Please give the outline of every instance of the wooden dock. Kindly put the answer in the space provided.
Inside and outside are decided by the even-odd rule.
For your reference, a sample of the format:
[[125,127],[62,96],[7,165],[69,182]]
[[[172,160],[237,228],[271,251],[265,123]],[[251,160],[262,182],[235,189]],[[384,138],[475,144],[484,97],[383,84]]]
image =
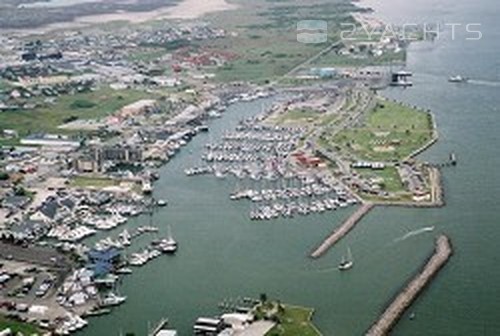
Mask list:
[[355,227],[355,225],[374,207],[374,203],[365,203],[357,210],[342,224],[337,228],[324,240],[322,244],[313,251],[310,256],[313,258],[319,258],[324,254],[334,245]]
[[379,336],[388,335],[397,322],[403,314],[422,291],[431,281],[447,262],[453,253],[451,244],[449,238],[444,235],[440,235],[437,240],[434,253],[422,269],[407,285],[396,297],[393,302],[389,305],[378,320],[370,328],[365,336]]

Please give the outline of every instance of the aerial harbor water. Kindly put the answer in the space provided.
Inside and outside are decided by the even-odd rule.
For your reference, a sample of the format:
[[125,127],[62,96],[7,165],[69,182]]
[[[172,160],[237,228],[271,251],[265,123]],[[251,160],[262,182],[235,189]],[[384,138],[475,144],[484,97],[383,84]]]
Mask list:
[[[0,5],[0,28],[8,29],[0,38],[0,334],[41,334],[44,330],[63,335],[153,335],[165,326],[176,336],[196,334],[298,336],[321,335],[500,335],[498,194],[499,189],[500,35],[497,0],[416,0],[410,3],[399,0],[276,1],[262,0],[168,0],[178,4],[164,9],[165,0],[132,1],[128,0],[12,0]],[[383,35],[378,41],[354,31],[348,44],[342,33],[328,36],[328,45],[297,42],[296,19],[351,19]],[[407,44],[402,28],[433,30],[431,34],[418,34],[421,40]],[[395,23],[398,34],[386,39],[381,28]],[[334,22],[324,34],[340,28],[340,22]],[[36,29],[51,33],[31,36]]]
[[[410,47],[407,68],[415,72],[414,87],[408,90],[390,89],[383,94],[435,111],[441,141],[422,156],[426,159],[439,162],[454,150],[460,161],[458,168],[443,170],[447,206],[439,209],[376,208],[346,237],[320,260],[310,260],[307,255],[328,233],[354,210],[350,208],[320,215],[260,222],[250,221],[246,204],[228,200],[236,182],[230,176],[222,183],[212,176],[186,177],[183,170],[198,165],[205,143],[219,139],[224,131],[232,129],[240,118],[253,115],[270,103],[270,99],[233,105],[222,118],[213,122],[209,133],[200,135],[161,171],[161,178],[155,187],[156,197],[169,199],[169,206],[160,210],[153,218],[164,233],[169,223],[181,247],[176,257],[156,260],[154,267],[144,267],[124,280],[119,290],[128,296],[129,303],[116,309],[111,315],[95,318],[82,335],[114,335],[121,331],[145,334],[148,326],[166,315],[181,334],[190,334],[193,321],[199,314],[217,313],[217,305],[221,300],[241,296],[258,296],[261,291],[287,302],[316,307],[315,322],[324,335],[360,335],[367,329],[390,299],[430,254],[437,234],[445,232],[454,243],[455,257],[411,309],[416,319],[403,318],[394,331],[395,335],[451,334],[474,335],[491,335],[500,333],[500,321],[496,318],[500,305],[495,299],[500,280],[497,243],[500,238],[497,220],[498,166],[500,162],[496,147],[500,140],[497,130],[500,102],[498,92],[499,74],[498,53],[500,49],[499,26],[494,14],[495,0],[483,0],[478,8],[468,1],[460,0],[436,10],[425,1],[412,2],[403,16],[412,19],[413,14],[436,20],[452,20],[482,22],[483,39],[479,41],[451,40],[449,33],[436,42],[415,44]],[[357,258],[353,272],[340,273],[336,266],[348,244]],[[447,83],[445,78],[454,73],[465,74],[473,80],[461,86]],[[394,18],[389,2],[378,14],[389,19]],[[148,219],[139,216],[130,226],[142,224]]]

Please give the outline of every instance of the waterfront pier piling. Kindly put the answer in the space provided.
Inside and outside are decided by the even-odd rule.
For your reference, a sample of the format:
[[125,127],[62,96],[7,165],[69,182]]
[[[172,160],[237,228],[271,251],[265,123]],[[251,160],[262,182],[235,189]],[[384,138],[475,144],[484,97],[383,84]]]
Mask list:
[[424,266],[419,272],[405,287],[385,310],[378,320],[372,325],[365,336],[382,336],[388,334],[406,310],[423,290],[437,274],[442,267],[447,263],[452,254],[452,247],[449,238],[444,235],[440,235],[436,241],[436,246],[433,254]]
[[361,207],[354,212],[348,219],[337,228],[324,240],[322,244],[313,251],[310,256],[315,259],[320,257],[324,254],[334,245],[348,233],[352,230],[357,223],[374,207],[374,203],[364,203]]

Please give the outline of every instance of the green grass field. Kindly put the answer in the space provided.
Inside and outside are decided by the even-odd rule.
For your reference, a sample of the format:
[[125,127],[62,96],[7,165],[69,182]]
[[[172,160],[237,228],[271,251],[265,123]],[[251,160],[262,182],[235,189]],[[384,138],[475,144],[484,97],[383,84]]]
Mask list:
[[296,41],[296,33],[292,30],[284,31],[280,32],[272,30],[268,31],[264,30],[260,34],[258,39],[250,37],[244,33],[237,38],[226,39],[218,42],[221,49],[228,49],[238,55],[237,59],[216,70],[216,80],[223,82],[232,81],[251,81],[261,83],[272,80],[285,74],[294,67],[321,50],[320,46],[306,46]]
[[375,161],[398,161],[406,157],[414,151],[424,145],[432,139],[432,135],[433,127],[430,114],[421,111],[398,103],[384,100],[379,100],[376,108],[372,111],[368,112],[363,126],[345,130],[337,134],[333,139],[326,139],[329,144],[339,146],[342,150],[351,152],[356,155],[359,159]]
[[320,332],[312,325],[311,318],[313,311],[312,309],[308,308],[284,305],[284,311],[278,313],[277,316],[280,321],[277,325],[266,334],[266,336],[321,336]]
[[167,52],[165,49],[161,48],[155,48],[151,47],[153,48],[141,48],[134,52],[128,55],[128,60],[132,61],[136,61],[149,62],[159,58],[165,55]]
[[398,172],[395,167],[387,167],[382,170],[378,170],[374,171],[366,169],[357,169],[356,172],[365,177],[370,177],[379,178],[383,179],[383,190],[392,193],[396,192],[400,192],[404,190],[404,187],[401,180]]
[[55,104],[46,104],[45,106],[32,110],[9,111],[0,113],[0,129],[13,129],[18,131],[21,136],[34,132],[62,132],[56,128],[65,122],[68,118],[73,117],[80,119],[90,119],[103,117],[111,114],[126,105],[134,102],[143,98],[147,98],[152,95],[142,91],[132,90],[124,90],[116,91],[109,88],[102,88],[93,92],[62,96],[60,96]]
[[289,123],[306,123],[310,121],[308,120],[316,119],[323,116],[322,114],[318,112],[311,109],[295,109],[289,111],[270,120],[274,123],[278,124]]
[[338,122],[340,118],[338,114],[327,114],[322,117],[320,122],[319,125],[321,126],[334,125]]
[[11,320],[0,316],[0,331],[3,331],[5,329],[10,328],[11,330],[14,334],[21,333],[26,336],[27,336],[35,334],[40,334],[40,330],[34,326],[24,323],[16,321]]
[[[228,37],[215,41],[206,42],[204,47],[231,52],[237,55],[237,59],[223,67],[216,70],[216,79],[221,82],[234,81],[250,81],[261,83],[275,79],[285,74],[292,69],[325,48],[330,44],[338,40],[340,29],[340,22],[352,22],[351,12],[361,11],[348,0],[311,0],[306,3],[298,0],[282,0],[278,1],[258,0],[249,3],[242,0],[237,0],[238,9],[231,11],[214,14],[211,18],[220,26],[227,30],[236,33]],[[306,44],[297,42],[297,21],[314,18],[316,20],[326,20],[328,24],[328,42],[321,44]]]
[[403,51],[397,53],[391,52],[387,52],[380,56],[376,56],[365,54],[358,55],[354,56],[348,55],[339,55],[334,50],[317,59],[313,64],[316,67],[329,67],[333,66],[344,67],[352,67],[367,66],[371,65],[373,66],[391,64],[402,64],[406,59],[406,53]]
[[17,139],[11,138],[0,138],[0,146],[4,146],[8,147],[12,146],[16,146],[20,145],[20,139],[16,138]]
[[[306,2],[298,0],[256,0],[249,3],[243,0],[233,0],[239,7],[238,9],[214,14],[209,17],[220,26],[234,33],[223,39],[202,43],[206,48],[231,52],[238,57],[224,66],[215,70],[216,80],[221,82],[242,81],[249,81],[262,84],[278,79],[313,56],[339,40],[346,27],[341,24],[350,23],[356,23],[351,14],[358,12],[363,12],[364,9],[346,0],[310,0]],[[343,56],[337,54],[338,50],[333,50],[318,58],[309,64],[305,64],[300,71],[305,74],[313,67],[364,66],[403,62],[406,58],[406,51],[395,52],[388,49],[382,56],[373,56],[366,51],[361,52],[356,56],[349,55]],[[323,20],[328,23],[328,42],[319,44],[305,44],[297,41],[297,22],[308,19]]]

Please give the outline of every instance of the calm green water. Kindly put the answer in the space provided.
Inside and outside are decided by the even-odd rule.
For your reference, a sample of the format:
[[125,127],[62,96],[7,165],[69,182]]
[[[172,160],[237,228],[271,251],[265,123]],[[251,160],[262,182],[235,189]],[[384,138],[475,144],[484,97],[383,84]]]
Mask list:
[[[216,139],[224,129],[233,127],[242,116],[253,114],[261,109],[261,102],[233,106],[223,119],[215,122],[210,134],[200,135],[161,171],[162,178],[156,185],[156,197],[169,198],[170,204],[154,218],[158,225],[171,224],[180,248],[176,257],[162,257],[145,266],[124,280],[121,290],[130,300],[108,316],[92,319],[89,327],[80,334],[91,336],[118,335],[120,331],[145,335],[148,323],[167,315],[182,335],[191,335],[192,323],[198,315],[217,314],[217,303],[226,297],[257,296],[262,292],[290,303],[316,307],[315,322],[325,335],[361,335],[378,315],[383,307],[432,250],[435,237],[440,232],[448,233],[457,251],[448,265],[412,308],[417,317],[412,321],[404,317],[395,330],[395,335],[500,335],[499,310],[500,270],[497,266],[500,258],[500,221],[497,213],[500,184],[498,174],[499,158],[500,88],[499,84],[500,24],[497,20],[498,1],[443,0],[438,7],[431,0],[407,2],[385,1],[380,14],[389,19],[430,18],[436,21],[482,22],[483,40],[476,42],[460,40],[451,41],[448,35],[433,44],[415,44],[411,48],[407,67],[415,73],[415,87],[407,90],[388,90],[386,95],[431,109],[435,112],[441,136],[441,141],[423,156],[426,160],[441,161],[446,159],[450,151],[455,151],[460,161],[458,167],[444,170],[447,205],[444,209],[376,209],[349,235],[319,261],[308,260],[307,254],[327,233],[354,209],[349,209],[327,214],[270,222],[252,222],[247,218],[248,204],[229,201],[228,194],[235,186],[229,179],[224,182],[208,176],[189,178],[184,176],[183,169],[199,162],[199,154],[205,142]],[[335,268],[347,245],[351,247],[357,264],[351,272],[341,274]],[[447,84],[447,77],[458,72],[475,80],[465,85]],[[401,241],[397,240],[407,232],[434,225],[437,229]],[[139,218],[128,225],[135,226],[147,219]],[[148,238],[143,237],[141,243],[146,245]]]

